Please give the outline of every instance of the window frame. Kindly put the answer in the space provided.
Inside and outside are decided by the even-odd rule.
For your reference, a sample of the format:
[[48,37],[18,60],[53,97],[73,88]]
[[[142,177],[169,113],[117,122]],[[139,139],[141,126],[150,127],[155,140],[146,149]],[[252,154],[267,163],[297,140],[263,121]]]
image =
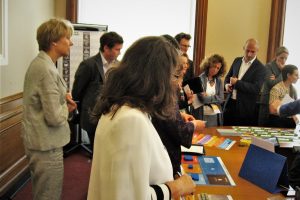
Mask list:
[[0,56],[0,64],[1,66],[8,65],[8,1],[6,0],[1,0],[0,5],[1,3],[1,20],[1,25],[0,27],[1,35]]
[[267,62],[269,62],[273,60],[275,56],[276,49],[279,47],[283,45],[284,26],[285,24],[286,4],[287,0],[272,0],[271,14],[270,18],[269,35],[268,43],[267,58]]

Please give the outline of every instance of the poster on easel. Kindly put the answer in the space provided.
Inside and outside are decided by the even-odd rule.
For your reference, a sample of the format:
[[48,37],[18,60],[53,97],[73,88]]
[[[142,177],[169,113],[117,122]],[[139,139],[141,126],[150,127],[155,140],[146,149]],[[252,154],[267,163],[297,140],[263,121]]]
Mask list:
[[100,38],[103,33],[107,32],[109,26],[105,25],[85,24],[73,24],[74,28],[74,32],[71,38],[72,43],[73,41],[73,46],[71,46],[69,56],[65,56],[61,58],[57,61],[57,67],[59,72],[61,76],[65,81],[67,85],[69,91],[71,91],[73,85],[75,73],[80,63],[84,60],[98,53],[100,46]]

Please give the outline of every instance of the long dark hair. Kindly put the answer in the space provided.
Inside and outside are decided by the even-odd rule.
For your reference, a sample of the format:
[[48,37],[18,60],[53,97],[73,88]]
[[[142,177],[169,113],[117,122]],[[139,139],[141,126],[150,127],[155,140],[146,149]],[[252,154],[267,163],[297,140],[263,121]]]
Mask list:
[[112,68],[108,73],[107,79],[104,86],[102,94],[100,95],[92,112],[92,118],[94,121],[98,121],[101,115],[112,112],[112,118],[122,105],[127,105],[131,107],[136,108],[151,115],[162,119],[171,118],[174,116],[176,101],[175,85],[172,80],[173,73],[178,63],[178,53],[174,47],[162,37],[149,36],[139,39],[129,47],[117,68]]
[[298,69],[295,65],[287,64],[289,65],[285,65],[283,68],[281,74],[282,72],[282,77],[283,81],[286,81],[288,78],[288,74],[291,75],[295,72],[294,71],[298,70]]

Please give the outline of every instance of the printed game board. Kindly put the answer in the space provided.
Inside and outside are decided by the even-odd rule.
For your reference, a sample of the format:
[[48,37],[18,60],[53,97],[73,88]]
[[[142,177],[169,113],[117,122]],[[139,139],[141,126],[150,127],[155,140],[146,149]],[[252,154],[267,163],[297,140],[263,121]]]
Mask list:
[[240,133],[242,138],[246,138],[248,136],[254,135],[253,136],[261,138],[266,139],[274,137],[278,137],[277,138],[280,144],[280,146],[282,146],[290,144],[290,146],[297,145],[295,144],[300,144],[300,135],[296,134],[294,130],[292,129],[284,129],[274,128],[254,127],[244,127],[235,126],[231,127],[237,132]]
[[189,174],[197,185],[216,185],[231,186],[235,186],[235,184],[232,178],[229,173],[220,157],[210,156],[203,156],[189,155],[187,154],[182,156],[182,160],[181,162],[184,173]]
[[216,147],[222,149],[228,150],[237,142],[234,140],[232,140],[228,138],[215,136],[207,134],[205,134],[199,133],[201,134],[195,133],[193,136],[192,142],[193,144],[202,145],[210,147]]

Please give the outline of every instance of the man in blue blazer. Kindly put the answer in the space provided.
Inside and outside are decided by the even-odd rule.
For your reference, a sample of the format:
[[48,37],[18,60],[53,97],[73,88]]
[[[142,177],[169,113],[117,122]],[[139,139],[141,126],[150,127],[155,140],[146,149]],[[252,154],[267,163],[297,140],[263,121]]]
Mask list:
[[97,124],[92,123],[90,120],[90,113],[94,106],[97,98],[101,91],[105,80],[105,74],[107,70],[111,67],[117,62],[117,58],[120,54],[121,49],[123,45],[123,38],[115,32],[107,32],[102,35],[100,39],[100,49],[99,53],[81,62],[75,74],[75,79],[73,84],[72,93],[73,98],[75,101],[79,101],[80,122],[81,128],[87,132],[90,142],[92,150],[93,149],[94,137]]
[[[270,113],[277,114],[281,117],[286,117],[298,114],[300,114],[300,99],[299,99],[292,102],[281,105],[282,102],[280,100],[276,100],[269,106],[270,110]],[[294,160],[291,165],[289,172],[289,183],[295,190],[297,185],[299,188],[300,186],[300,152],[297,152],[296,156],[295,156]],[[296,129],[295,131],[297,131],[297,126]]]
[[277,100],[273,102],[270,106],[270,112],[274,114],[278,114],[282,117],[286,117],[298,114],[300,114],[300,99],[299,99],[292,102],[285,104],[281,105],[281,101]]
[[252,38],[247,40],[243,48],[244,52],[244,57],[238,57],[234,60],[228,73],[225,78],[224,84],[225,88],[228,93],[227,98],[224,105],[224,125],[228,125],[230,126],[234,125],[239,126],[253,126],[257,125],[257,117],[258,119],[257,111],[258,107],[257,100],[259,97],[259,93],[264,80],[265,74],[265,66],[257,59],[256,55],[259,49],[258,41]]
[[[296,186],[300,187],[300,153],[299,151],[296,155],[294,160],[291,166],[289,173],[289,181],[293,188],[294,188],[295,190]],[[290,103],[284,104],[278,107],[278,114],[282,117],[289,116],[293,115],[300,114],[300,99],[297,100]],[[297,192],[300,193],[300,191]]]
[[[280,100],[276,100],[269,106],[270,110],[270,113],[277,114],[281,117],[286,117],[298,114],[300,114],[300,99],[299,99],[292,102],[284,104],[281,105],[282,102]],[[297,152],[297,153],[291,165],[289,172],[289,182],[291,186],[295,189],[296,189],[296,186],[300,187],[300,152]],[[297,131],[297,126],[296,129]]]

